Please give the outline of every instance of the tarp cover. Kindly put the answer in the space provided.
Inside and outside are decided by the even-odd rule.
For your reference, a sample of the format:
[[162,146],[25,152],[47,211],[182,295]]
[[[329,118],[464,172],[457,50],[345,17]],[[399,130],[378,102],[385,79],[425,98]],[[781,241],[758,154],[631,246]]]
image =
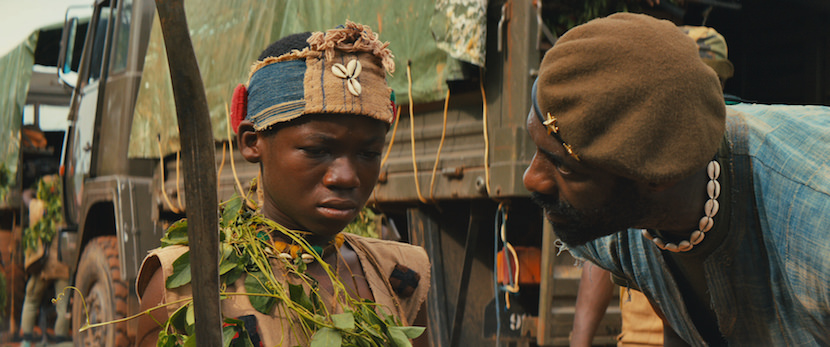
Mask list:
[[[408,103],[407,61],[411,61],[413,97],[415,104],[443,99],[446,89],[445,81],[462,78],[459,62],[437,47],[430,25],[433,16],[439,11],[434,1],[412,0],[385,1],[381,0],[271,0],[228,0],[220,2],[205,0],[185,0],[185,8],[192,39],[205,87],[215,140],[228,139],[226,112],[234,87],[246,81],[250,66],[262,50],[275,40],[289,34],[306,31],[320,31],[335,27],[349,20],[368,25],[377,33],[382,41],[389,41],[398,68],[389,81],[396,94],[398,104]],[[164,155],[180,150],[175,109],[161,30],[156,17],[152,31],[133,122],[129,156],[135,158],[153,158],[159,155],[159,139]]]
[[0,99],[0,165],[5,166],[10,172],[12,177],[16,176],[20,147],[20,129],[22,124],[23,110],[32,74],[32,68],[34,64],[34,53],[39,32],[36,30],[15,48],[0,58],[0,95],[4,95]]

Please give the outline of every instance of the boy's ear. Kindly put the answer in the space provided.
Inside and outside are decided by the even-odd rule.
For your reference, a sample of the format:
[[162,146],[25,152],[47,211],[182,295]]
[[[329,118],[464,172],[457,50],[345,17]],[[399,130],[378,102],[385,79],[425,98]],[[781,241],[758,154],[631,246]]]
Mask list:
[[237,145],[241,154],[248,162],[255,163],[259,162],[261,153],[259,148],[260,140],[259,134],[255,130],[252,122],[248,120],[244,120],[239,123],[237,134]]

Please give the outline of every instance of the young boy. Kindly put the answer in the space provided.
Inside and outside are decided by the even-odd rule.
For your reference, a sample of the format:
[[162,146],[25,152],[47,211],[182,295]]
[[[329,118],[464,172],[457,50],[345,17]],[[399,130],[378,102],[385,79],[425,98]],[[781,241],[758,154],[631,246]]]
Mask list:
[[[301,285],[315,311],[330,315],[359,311],[359,307],[349,304],[368,299],[373,310],[397,317],[401,325],[426,326],[424,303],[429,285],[430,265],[424,249],[406,244],[340,233],[360,212],[377,182],[386,134],[394,117],[391,92],[385,81],[386,72],[394,69],[393,55],[367,26],[348,22],[345,26],[325,32],[305,33],[287,36],[268,47],[253,66],[246,88],[240,85],[234,93],[234,109],[232,116],[240,152],[247,161],[260,164],[259,192],[261,204],[251,218],[264,217],[254,228],[269,227],[270,238],[266,244],[255,255],[267,260],[265,275],[254,276],[254,272],[246,272],[224,289],[225,293],[250,292],[260,278],[272,278],[277,283],[260,285],[264,288],[279,287],[275,292],[287,292],[291,288],[290,298],[264,305],[259,296],[225,295],[222,304],[223,316],[243,322],[248,336],[255,346],[307,345],[315,332],[306,328],[291,307],[296,302],[303,302],[294,290]],[[183,304],[175,301],[190,296],[190,284],[174,287],[168,278],[175,275],[174,262],[189,249],[184,246],[169,246],[154,250],[144,261],[136,284],[143,310],[173,303],[140,318],[137,340],[139,346],[156,345],[159,336],[170,332],[166,323]],[[426,345],[426,333],[414,341]]]

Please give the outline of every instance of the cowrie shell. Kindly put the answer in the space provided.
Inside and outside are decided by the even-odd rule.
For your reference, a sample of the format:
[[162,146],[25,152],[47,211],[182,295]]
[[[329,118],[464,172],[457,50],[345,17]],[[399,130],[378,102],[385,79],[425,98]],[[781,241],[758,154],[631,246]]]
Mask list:
[[711,199],[706,202],[705,207],[705,212],[706,216],[711,217],[717,214],[717,213],[719,209],[719,203],[717,200]]
[[656,245],[661,249],[666,249],[666,244],[659,238],[656,237],[652,239],[652,242]]
[[700,231],[701,230],[695,230],[697,231],[693,232],[690,238],[690,241],[692,245],[696,245],[700,243],[704,239],[705,235],[705,233]]
[[685,251],[683,252],[690,250],[695,246],[688,241],[686,240],[683,241],[681,241],[678,245],[678,250],[681,251]]
[[288,260],[294,259],[293,258],[290,254],[286,253],[280,253],[278,256],[283,259]]
[[713,224],[714,223],[712,218],[707,216],[705,216],[700,219],[699,224],[699,230],[703,232],[707,232],[708,231],[712,228]]
[[347,67],[348,76],[352,78],[358,77],[362,70],[362,67],[360,63],[357,59],[352,59],[354,60],[349,61]]
[[305,253],[301,255],[301,259],[304,263],[308,264],[314,261],[314,257],[312,255]]
[[714,180],[710,180],[707,184],[707,193],[711,200],[712,199],[717,199],[719,196],[721,189],[721,187],[718,181]]
[[346,67],[339,63],[335,63],[332,67],[332,71],[334,75],[340,78],[348,78],[349,76],[348,72]]
[[716,161],[711,161],[707,167],[707,173],[710,178],[711,179],[715,179],[719,178],[720,173],[721,169],[720,164]]
[[355,96],[360,96],[360,95],[362,91],[362,87],[359,82],[355,79],[351,78],[347,80],[347,83],[348,89],[351,94]]

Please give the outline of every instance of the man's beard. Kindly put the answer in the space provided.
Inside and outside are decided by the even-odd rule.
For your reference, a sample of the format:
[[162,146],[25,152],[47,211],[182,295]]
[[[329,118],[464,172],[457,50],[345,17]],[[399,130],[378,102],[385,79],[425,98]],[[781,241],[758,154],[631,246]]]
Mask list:
[[560,200],[553,196],[532,192],[531,197],[539,206],[543,208],[546,215],[554,215],[567,222],[557,222],[551,221],[556,236],[569,246],[579,246],[598,238],[622,231],[634,226],[643,220],[648,213],[650,208],[654,206],[645,196],[638,191],[633,183],[625,180],[620,180],[615,187],[610,199],[605,203],[597,208],[585,211],[577,209],[566,201]]

